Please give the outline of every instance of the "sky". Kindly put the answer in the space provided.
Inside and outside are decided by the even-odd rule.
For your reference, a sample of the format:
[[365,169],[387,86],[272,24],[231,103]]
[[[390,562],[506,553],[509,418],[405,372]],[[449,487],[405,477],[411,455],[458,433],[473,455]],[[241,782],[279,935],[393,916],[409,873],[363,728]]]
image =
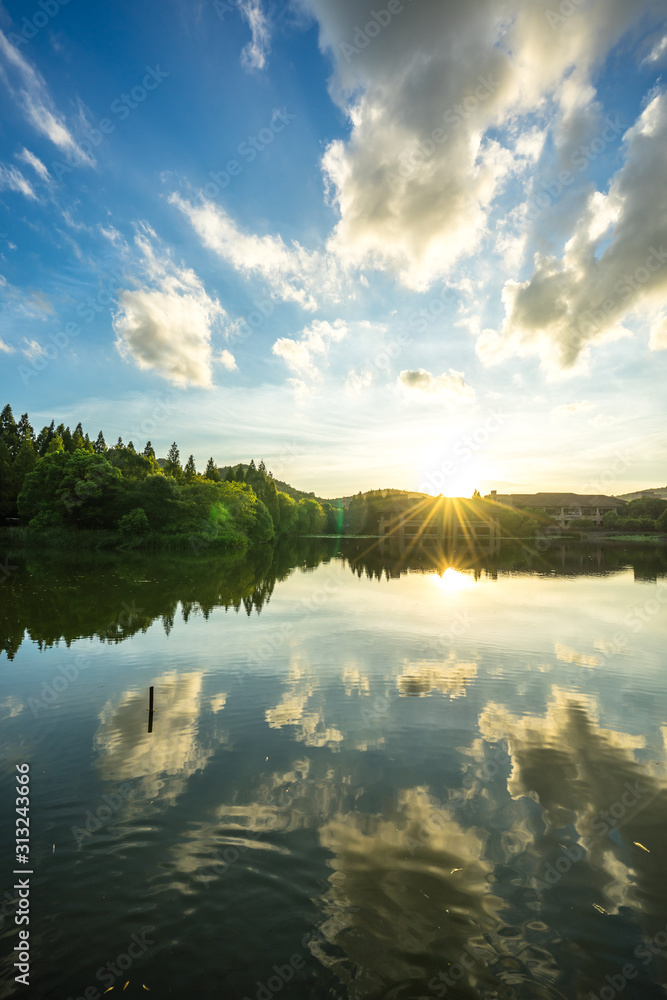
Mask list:
[[202,469],[210,455],[220,465],[264,459],[275,477],[326,498],[391,487],[448,495],[549,490],[612,494],[665,485],[665,384],[667,353],[667,23],[663,0],[375,0],[192,0],[7,1],[0,4],[0,398],[39,429],[53,419],[142,449],[148,439],[162,456],[173,442]]

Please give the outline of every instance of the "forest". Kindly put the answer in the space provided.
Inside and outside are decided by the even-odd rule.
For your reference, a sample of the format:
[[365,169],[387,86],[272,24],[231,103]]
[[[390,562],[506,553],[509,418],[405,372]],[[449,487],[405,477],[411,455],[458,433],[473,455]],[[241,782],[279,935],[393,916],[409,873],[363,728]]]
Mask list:
[[74,430],[52,422],[36,433],[26,413],[16,422],[9,404],[0,413],[0,516],[2,522],[27,525],[33,532],[105,531],[129,545],[157,545],[162,540],[187,543],[196,550],[213,542],[240,549],[256,542],[270,542],[281,536],[337,532],[340,513],[332,505],[309,498],[296,501],[278,488],[263,461],[229,468],[223,479],[211,456],[203,473],[198,472],[192,455],[182,464],[177,444],[173,443],[164,462],[158,460],[150,440],[140,452],[131,441],[108,446],[101,431],[93,441],[79,422]]

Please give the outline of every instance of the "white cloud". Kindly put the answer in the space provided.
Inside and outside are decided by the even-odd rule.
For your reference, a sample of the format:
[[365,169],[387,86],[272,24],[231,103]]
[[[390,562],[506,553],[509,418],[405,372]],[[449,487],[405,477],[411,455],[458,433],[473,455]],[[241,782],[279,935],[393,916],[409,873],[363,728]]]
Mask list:
[[350,369],[345,384],[346,391],[354,395],[359,394],[372,385],[374,380],[374,371],[370,368],[363,368],[360,370]]
[[44,354],[44,348],[36,340],[24,338],[24,342],[26,346],[22,349],[22,353],[30,360],[35,360]]
[[[590,345],[629,334],[623,322],[633,315],[648,315],[662,304],[667,288],[667,189],[662,166],[667,159],[667,96],[663,92],[654,96],[631,129],[624,135],[625,162],[613,178],[606,196],[594,191],[561,256],[536,254],[533,275],[524,282],[509,280],[504,289],[505,320],[499,331],[485,330],[478,340],[477,351],[482,360],[489,365],[513,355],[541,354],[545,367],[552,369],[571,369],[586,359]],[[652,332],[652,347],[661,342],[660,322]]]
[[266,63],[266,57],[270,49],[270,32],[267,18],[262,8],[260,0],[245,0],[241,4],[241,12],[251,29],[252,39],[243,49],[241,53],[241,62],[244,68],[248,70],[263,69]]
[[36,173],[44,180],[49,180],[49,171],[39,158],[25,147],[17,154],[17,158],[21,160],[33,168]]
[[260,236],[243,233],[222,207],[203,199],[200,205],[195,205],[174,193],[169,199],[189,220],[204,245],[244,275],[261,277],[280,300],[297,302],[305,310],[314,311],[321,299],[339,301],[341,294],[342,272],[337,262],[325,253],[307,250],[295,241],[288,247],[279,236],[268,235]]
[[237,371],[238,367],[234,357],[230,351],[226,349],[224,349],[213,359],[218,363],[222,365],[222,367],[229,371]]
[[211,341],[213,333],[223,325],[227,317],[225,311],[218,301],[209,297],[200,279],[191,269],[175,265],[169,255],[156,252],[151,241],[156,235],[146,227],[136,238],[135,242],[142,256],[141,266],[145,280],[141,288],[122,290],[118,297],[118,309],[113,318],[113,328],[117,335],[116,346],[123,358],[131,358],[140,369],[154,371],[176,385],[212,388],[212,366],[214,360]]
[[0,31],[0,77],[15,101],[21,105],[28,119],[37,132],[48,138],[61,152],[75,156],[78,163],[93,166],[95,159],[80,148],[70,132],[64,118],[56,109],[43,79],[33,68],[25,57],[9,41],[2,31]]
[[0,351],[7,353],[15,353],[15,348],[4,341],[0,337]]
[[[322,158],[330,199],[341,215],[329,245],[347,262],[391,270],[408,286],[421,290],[480,247],[487,235],[489,215],[508,177],[524,171],[540,150],[537,134],[528,147],[520,133],[539,117],[549,123],[555,102],[572,103],[575,90],[583,88],[586,102],[594,101],[588,78],[591,71],[642,12],[657,7],[651,0],[629,7],[620,0],[587,3],[555,28],[548,21],[549,0],[486,0],[477,4],[461,4],[452,0],[420,0],[420,4],[403,4],[397,14],[379,17],[354,0],[300,0],[319,22],[321,48],[333,57],[332,95],[348,114],[352,130],[348,141],[335,140]],[[570,107],[580,126],[587,111]],[[567,87],[574,66],[576,79]]]
[[590,411],[595,408],[595,405],[587,400],[566,404],[562,404],[556,407],[552,410],[552,414],[557,417],[569,417],[579,413]]
[[470,400],[474,399],[475,395],[474,389],[465,382],[464,373],[451,369],[447,372],[437,376],[423,369],[401,371],[398,377],[398,384],[405,392],[424,396],[447,395]]
[[331,324],[327,321],[316,321],[302,330],[298,340],[287,338],[279,338],[273,345],[272,350],[273,354],[283,359],[295,377],[289,380],[298,393],[302,394],[308,391],[313,383],[320,382],[323,377],[317,362],[325,361],[331,345],[339,342],[347,336],[349,327],[340,319]]
[[26,197],[32,199],[36,199],[36,195],[30,183],[20,171],[12,165],[7,166],[0,163],[0,190],[12,190],[22,194]]

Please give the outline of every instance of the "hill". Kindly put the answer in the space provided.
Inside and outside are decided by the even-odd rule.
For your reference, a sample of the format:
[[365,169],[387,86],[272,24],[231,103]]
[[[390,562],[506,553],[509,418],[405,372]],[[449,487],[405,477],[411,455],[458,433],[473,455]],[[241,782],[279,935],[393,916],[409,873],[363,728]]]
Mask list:
[[618,495],[618,498],[629,501],[638,499],[649,498],[656,498],[667,499],[667,486],[663,487],[647,489],[635,492]]

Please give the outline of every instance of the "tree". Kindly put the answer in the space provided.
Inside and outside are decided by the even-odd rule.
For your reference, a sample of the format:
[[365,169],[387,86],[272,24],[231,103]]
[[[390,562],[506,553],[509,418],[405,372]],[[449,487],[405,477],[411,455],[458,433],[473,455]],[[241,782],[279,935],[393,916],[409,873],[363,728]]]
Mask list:
[[134,445],[132,441],[130,441],[127,446],[127,450],[133,453],[137,453]]
[[655,524],[655,529],[662,533],[667,533],[667,507],[660,516],[656,519]]
[[47,453],[49,444],[55,435],[55,422],[52,420],[50,425],[44,427],[37,437],[36,444],[36,448],[39,456],[44,457]]
[[192,453],[188,458],[188,459],[184,468],[184,474],[186,482],[190,482],[197,477],[195,462]]
[[254,460],[255,459],[251,459],[249,464],[248,469],[252,471],[256,471],[256,466]]
[[72,439],[74,450],[84,449],[85,445],[84,433],[83,432],[82,424],[79,422],[76,427],[74,432],[72,436]]
[[0,414],[0,436],[5,442],[13,459],[18,452],[20,442],[16,424],[12,412],[11,406],[7,404]]
[[267,471],[265,463],[263,459],[262,459],[259,464],[258,469],[259,472],[265,475],[267,474]]
[[28,439],[34,444],[35,442],[35,436],[33,428],[30,423],[28,413],[24,413],[19,420],[17,427],[17,432],[21,441]]
[[151,441],[148,441],[144,449],[143,453],[144,457],[150,458],[154,460],[156,458],[154,449],[152,445]]
[[180,453],[175,441],[173,442],[169,450],[164,468],[164,473],[169,476],[178,479],[182,478],[182,473],[183,471],[180,464]]
[[213,457],[210,457],[207,463],[206,469],[204,475],[205,478],[214,482],[220,482],[220,475],[219,471],[214,462]]
[[105,440],[101,429],[93,446],[94,453],[99,454],[105,454],[107,448]]

